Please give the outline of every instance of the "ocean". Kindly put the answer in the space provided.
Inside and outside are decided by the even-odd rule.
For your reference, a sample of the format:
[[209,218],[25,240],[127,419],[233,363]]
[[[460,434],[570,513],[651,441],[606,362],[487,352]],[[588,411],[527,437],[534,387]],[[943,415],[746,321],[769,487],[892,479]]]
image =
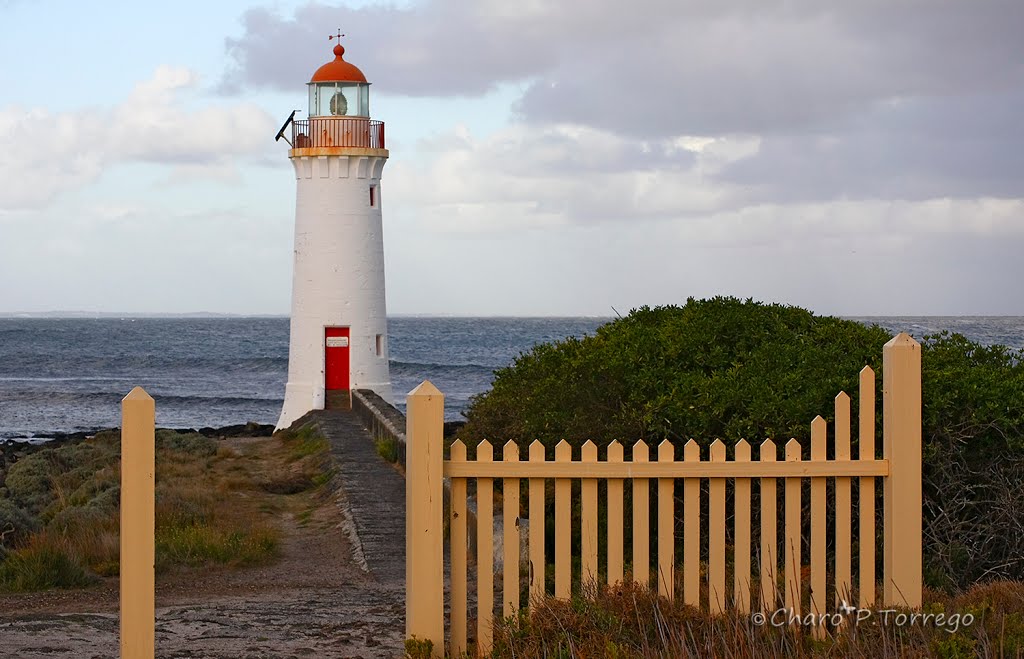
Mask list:
[[[157,425],[178,428],[218,427],[249,422],[275,424],[280,411],[287,371],[288,322],[286,318],[231,318],[0,318],[0,439],[43,439],[58,433],[86,431],[119,425],[120,399],[135,386],[143,386],[157,401]],[[404,410],[404,394],[427,378],[446,394],[446,419],[457,420],[473,395],[489,389],[494,369],[509,365],[517,355],[538,343],[592,333],[608,318],[498,318],[394,317],[389,319],[391,374],[396,406]],[[917,337],[943,330],[959,332],[977,342],[1024,348],[1024,317],[877,317],[855,319],[878,324],[892,331],[907,331]]]

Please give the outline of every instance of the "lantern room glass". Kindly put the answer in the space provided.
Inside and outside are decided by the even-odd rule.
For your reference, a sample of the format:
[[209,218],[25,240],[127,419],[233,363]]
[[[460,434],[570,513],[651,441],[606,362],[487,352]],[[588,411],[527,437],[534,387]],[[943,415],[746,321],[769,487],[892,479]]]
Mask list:
[[309,83],[309,116],[342,116],[369,117],[369,106],[368,83],[335,82]]

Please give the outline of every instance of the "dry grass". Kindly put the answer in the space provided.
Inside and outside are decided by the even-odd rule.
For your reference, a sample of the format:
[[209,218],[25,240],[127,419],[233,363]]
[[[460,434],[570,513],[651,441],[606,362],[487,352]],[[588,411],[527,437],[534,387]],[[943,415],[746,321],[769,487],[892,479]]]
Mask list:
[[[240,567],[274,560],[281,540],[277,521],[290,495],[316,489],[331,478],[327,441],[311,426],[290,437],[232,441],[230,445],[199,436],[163,431],[157,433],[156,476],[156,567],[158,572],[212,566]],[[33,464],[26,465],[22,499],[10,502],[24,506],[40,528],[0,554],[0,592],[15,592],[53,588],[76,588],[119,573],[119,472],[117,435],[111,433],[80,445],[39,452]]]
[[[952,625],[936,626],[932,617],[930,624],[896,625],[895,613],[872,612],[872,617],[840,629],[831,629],[824,640],[814,640],[810,635],[790,626],[756,625],[750,616],[731,614],[714,617],[676,601],[670,602],[631,584],[615,588],[592,588],[566,602],[548,598],[534,604],[529,613],[496,624],[494,657],[870,657],[874,658],[919,657],[965,658],[979,656],[1004,657],[1024,657],[1024,582],[998,582],[980,585],[954,598],[928,592],[924,609],[925,613],[961,614],[959,629],[952,631]],[[966,613],[974,617],[973,624],[964,625]]]

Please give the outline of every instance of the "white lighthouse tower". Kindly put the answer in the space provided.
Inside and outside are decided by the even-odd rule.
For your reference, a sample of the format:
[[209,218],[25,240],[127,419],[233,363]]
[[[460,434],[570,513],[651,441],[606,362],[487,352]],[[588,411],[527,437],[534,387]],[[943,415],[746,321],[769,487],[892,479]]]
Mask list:
[[318,68],[308,84],[309,109],[307,121],[294,121],[294,111],[277,136],[280,140],[291,125],[290,158],[296,175],[297,187],[288,379],[278,429],[286,428],[308,411],[336,405],[347,406],[351,389],[370,388],[390,402],[391,396],[387,338],[380,178],[389,154],[384,145],[384,122],[371,120],[369,109],[369,84],[361,70],[345,60],[339,32],[333,60]]

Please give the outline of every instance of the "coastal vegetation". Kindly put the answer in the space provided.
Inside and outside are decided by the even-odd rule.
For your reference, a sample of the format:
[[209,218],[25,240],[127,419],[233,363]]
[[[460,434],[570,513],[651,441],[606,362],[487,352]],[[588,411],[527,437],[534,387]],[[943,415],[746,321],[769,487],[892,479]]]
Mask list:
[[[731,612],[717,617],[628,582],[611,588],[586,585],[564,601],[548,597],[531,603],[529,610],[495,624],[493,656],[759,656],[835,656],[924,657],[1019,656],[1024,650],[1024,422],[1024,367],[1019,350],[975,343],[956,333],[917,337],[922,344],[925,613],[971,615],[973,624],[953,630],[934,625],[905,626],[877,624],[884,612],[873,610],[874,624],[859,624],[821,639],[785,624],[757,626],[751,617]],[[656,445],[667,438],[675,443],[678,460],[683,443],[693,437],[704,448],[719,438],[730,447],[742,438],[750,440],[797,438],[808,449],[810,421],[820,413],[831,424],[834,397],[844,390],[857,402],[858,374],[866,364],[876,372],[876,398],[881,401],[882,345],[891,338],[890,330],[845,319],[819,316],[799,308],[724,297],[658,308],[640,308],[599,328],[594,335],[539,345],[496,373],[492,389],[473,398],[458,436],[470,446],[485,438],[498,445],[511,438],[519,441],[522,453],[535,438],[543,443],[551,460],[555,444],[565,438],[577,453],[587,439],[604,449],[613,439]],[[556,535],[551,527],[545,532],[549,543]]]
[[910,624],[903,611],[880,609],[850,613],[844,632],[816,639],[805,629],[787,624],[782,619],[758,624],[749,616],[732,612],[713,616],[681,603],[680,599],[669,601],[629,582],[614,588],[589,589],[564,601],[550,598],[534,603],[530,611],[495,623],[493,657],[614,657],[618,659],[656,657],[876,657],[880,659],[931,657],[946,659],[968,659],[972,657],[1018,657],[1024,654],[1024,584],[1017,582],[996,582],[975,586],[955,596],[937,591],[926,591],[922,613],[931,617]]
[[[320,487],[331,478],[326,441],[311,425],[273,438],[229,445],[202,435],[161,429],[156,432],[156,568],[158,575],[176,570],[214,566],[237,567],[265,563],[277,555],[281,535],[273,520],[277,511],[270,495],[288,495]],[[88,439],[40,449],[13,462],[0,479],[0,593],[86,586],[119,573],[120,436],[117,431],[104,431]]]
[[[603,448],[613,439],[657,443],[666,437],[676,442],[678,459],[683,442],[692,437],[705,447],[718,437],[730,447],[740,439],[796,438],[808,447],[810,421],[819,413],[831,424],[834,396],[844,390],[857,400],[858,373],[865,364],[875,369],[878,401],[881,397],[881,346],[892,337],[888,330],[845,319],[817,315],[796,307],[727,298],[688,300],[684,306],[644,307],[599,328],[594,335],[539,345],[496,373],[492,389],[474,398],[466,414],[467,422],[457,435],[465,441],[517,439],[522,446],[538,438],[552,455],[555,443],[565,438],[576,450],[588,438]],[[924,558],[926,584],[954,594],[979,583],[1000,579],[1024,580],[1024,452],[1024,368],[1019,351],[1001,346],[983,346],[956,333],[921,337],[923,373]]]

